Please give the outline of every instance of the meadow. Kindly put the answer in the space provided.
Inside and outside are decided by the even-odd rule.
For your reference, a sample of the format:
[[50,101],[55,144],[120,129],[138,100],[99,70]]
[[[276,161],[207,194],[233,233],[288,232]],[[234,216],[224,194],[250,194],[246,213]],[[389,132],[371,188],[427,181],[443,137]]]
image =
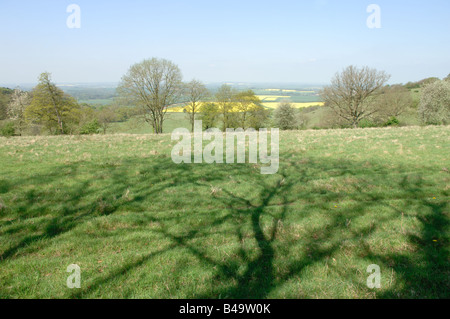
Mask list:
[[[280,132],[280,169],[276,175],[261,175],[259,164],[220,165],[216,164],[173,164],[170,154],[173,146],[170,135],[128,134],[84,136],[47,136],[0,138],[0,298],[449,298],[449,251],[450,126],[441,126]],[[81,289],[68,289],[66,267],[75,263],[81,267]],[[381,267],[381,289],[368,289],[366,267],[375,263]]]

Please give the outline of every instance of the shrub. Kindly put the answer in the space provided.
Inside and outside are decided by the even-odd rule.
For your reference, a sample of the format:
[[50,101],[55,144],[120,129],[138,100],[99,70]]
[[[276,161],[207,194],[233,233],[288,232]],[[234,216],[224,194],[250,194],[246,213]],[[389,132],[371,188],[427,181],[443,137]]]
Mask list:
[[80,134],[85,135],[91,134],[95,134],[99,133],[101,127],[97,119],[94,119],[94,120],[83,125],[80,129]]
[[2,126],[2,127],[0,130],[0,135],[6,137],[10,137],[15,135],[15,127],[13,122],[9,122]]
[[386,126],[398,126],[400,124],[399,120],[395,117],[390,117],[388,121],[383,125]]
[[279,103],[278,107],[274,112],[274,120],[275,124],[279,129],[284,130],[291,130],[296,128],[297,127],[296,108],[295,110],[291,103],[287,102],[283,102]]
[[421,121],[425,124],[431,124],[435,125],[446,124],[450,123],[450,82],[444,81],[437,81],[427,85],[423,89],[422,96],[420,101],[420,105],[418,110]]
[[375,123],[372,121],[368,119],[362,119],[359,123],[358,127],[362,128],[366,128],[377,127],[376,123]]

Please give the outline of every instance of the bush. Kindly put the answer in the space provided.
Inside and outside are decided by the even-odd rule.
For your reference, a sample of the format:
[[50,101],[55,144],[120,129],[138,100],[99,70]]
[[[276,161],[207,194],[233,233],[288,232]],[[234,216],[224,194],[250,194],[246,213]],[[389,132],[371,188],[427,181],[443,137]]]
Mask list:
[[358,127],[361,128],[368,128],[377,127],[376,123],[373,122],[373,121],[366,119],[362,119],[359,123]]
[[0,135],[6,137],[10,137],[15,135],[15,127],[13,122],[9,122],[2,126],[2,127],[0,130]]
[[422,96],[420,101],[420,105],[418,110],[421,121],[425,124],[439,125],[442,124],[446,125],[446,124],[450,123],[450,82],[444,81],[437,81],[424,87],[422,92]]
[[274,121],[276,126],[281,130],[292,130],[296,128],[297,127],[296,108],[295,110],[291,103],[287,102],[281,102],[278,106],[273,115],[274,115]]
[[95,134],[99,133],[101,127],[97,119],[94,120],[83,125],[80,129],[80,134],[84,135]]
[[400,124],[399,120],[395,117],[391,117],[384,125],[385,126],[398,126]]

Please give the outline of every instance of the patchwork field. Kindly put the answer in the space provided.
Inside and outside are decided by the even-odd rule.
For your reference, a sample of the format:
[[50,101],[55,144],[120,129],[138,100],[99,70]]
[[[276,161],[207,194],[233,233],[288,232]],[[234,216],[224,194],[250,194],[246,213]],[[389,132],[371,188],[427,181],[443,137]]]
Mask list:
[[[411,127],[391,129],[369,129],[280,132],[280,168],[277,175],[260,175],[260,164],[209,164],[175,165],[170,156],[173,144],[169,135],[121,135],[0,138],[0,298],[438,298],[449,298],[449,249],[450,131],[448,127]],[[66,267],[75,263],[81,267],[81,289],[68,289]],[[366,270],[372,263],[381,267],[381,289],[369,289],[366,284],[369,274]]]
[[[296,108],[304,108],[312,106],[322,106],[325,104],[322,102],[304,102],[300,103],[290,103]],[[264,102],[271,99],[264,99],[262,105],[267,108],[274,109],[278,107],[280,102]],[[167,110],[168,113],[183,113],[184,107],[172,107]],[[238,109],[236,108],[235,112],[238,112]]]

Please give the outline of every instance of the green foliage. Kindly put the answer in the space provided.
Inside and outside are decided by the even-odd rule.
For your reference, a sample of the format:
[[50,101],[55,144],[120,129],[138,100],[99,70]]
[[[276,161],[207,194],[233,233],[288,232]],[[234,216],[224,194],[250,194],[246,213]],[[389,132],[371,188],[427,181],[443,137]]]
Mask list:
[[240,124],[239,127],[246,129],[250,127],[252,128],[261,127],[266,119],[266,113],[261,105],[261,101],[255,94],[253,90],[247,90],[235,94],[236,106],[240,118],[239,120]]
[[51,81],[51,75],[48,73],[42,73],[39,79],[39,83],[33,90],[31,104],[25,109],[25,117],[28,121],[44,125],[51,134],[64,134],[71,133],[75,125],[79,121],[80,107],[74,98],[66,94],[54,84]]
[[0,135],[5,137],[9,137],[17,135],[16,134],[15,130],[15,126],[13,122],[6,122],[6,124],[3,124],[3,125],[0,130]]
[[228,128],[239,127],[238,121],[235,112],[232,112],[237,105],[237,101],[236,99],[238,92],[230,86],[223,84],[218,90],[215,95],[215,100],[217,104],[218,111],[221,115],[222,125],[222,130],[224,131]]
[[405,84],[405,88],[410,89],[416,89],[421,88],[429,84],[431,84],[435,82],[440,80],[439,78],[435,77],[431,77],[419,81],[417,82],[407,82],[409,83]]
[[369,119],[365,118],[360,121],[358,125],[359,128],[368,128],[377,127],[377,124],[373,121]]
[[391,117],[385,124],[384,122],[384,126],[398,126],[400,124],[399,120],[395,117]]
[[13,91],[12,89],[0,87],[0,120],[3,120],[7,118],[7,108],[11,98]]
[[85,124],[80,128],[80,132],[78,132],[82,135],[96,134],[100,132],[101,126],[98,120],[96,119],[93,120]]
[[200,109],[200,114],[199,119],[202,120],[203,129],[205,130],[207,129],[216,127],[217,124],[219,119],[219,110],[218,106],[214,103],[210,102],[205,102],[207,103],[203,103]]
[[296,110],[292,105],[291,103],[286,102],[282,102],[274,112],[274,120],[275,126],[282,130],[292,130],[296,128],[297,124],[296,114]]
[[248,126],[249,127],[244,127],[246,128],[250,127],[251,128],[255,128],[253,129],[258,130],[261,128],[267,128],[268,126],[268,122],[270,114],[271,111],[261,106],[257,105],[249,111],[248,117],[246,122]]

